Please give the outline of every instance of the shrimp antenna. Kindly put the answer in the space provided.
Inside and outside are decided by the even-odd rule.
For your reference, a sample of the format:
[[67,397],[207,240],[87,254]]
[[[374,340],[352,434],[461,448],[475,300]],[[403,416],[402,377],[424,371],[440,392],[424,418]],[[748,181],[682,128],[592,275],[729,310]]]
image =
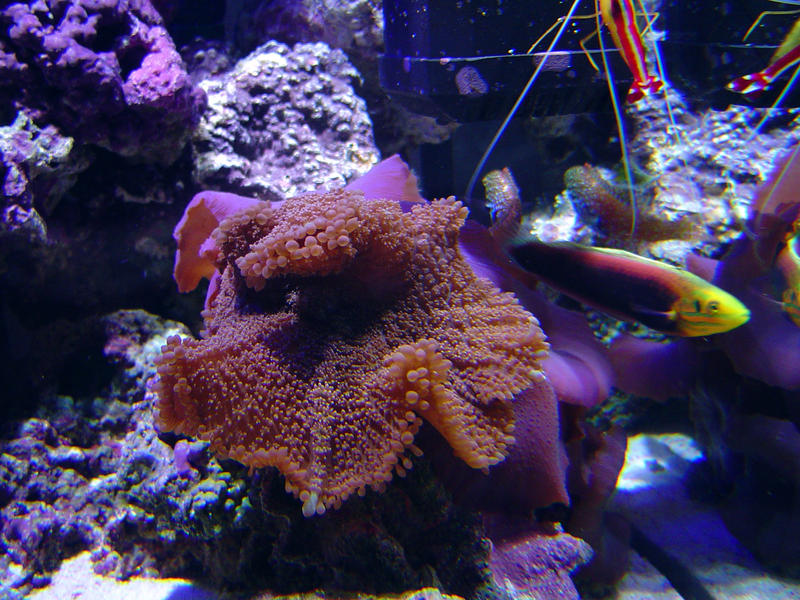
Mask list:
[[773,112],[778,107],[785,97],[792,89],[793,85],[800,75],[800,65],[794,71],[791,77],[779,95],[769,107],[765,109],[764,113],[759,121],[752,130],[749,136],[745,141],[746,144],[752,141],[760,132],[762,128]]
[[[680,138],[672,107],[669,98],[669,87],[667,79],[657,35],[653,33],[650,37],[652,45],[656,68],[660,79],[665,83],[663,90],[663,95],[671,130],[671,134],[676,145],[680,143]],[[639,0],[639,6],[643,13],[647,14],[644,7],[643,0]],[[651,33],[653,31],[652,24],[657,18],[652,21],[648,21]],[[682,160],[684,168],[687,164]]]
[[545,52],[545,58],[539,62],[539,63],[512,107],[510,111],[498,129],[479,161],[472,173],[465,193],[465,197],[470,203],[477,180],[489,157],[506,129],[518,110],[525,98],[528,92],[535,82],[546,63],[547,59],[562,36],[564,31],[569,23],[581,0],[575,0],[560,26],[554,38]]
[[623,117],[613,81],[612,74],[603,39],[601,24],[600,15],[599,11],[596,15],[598,38],[604,68],[618,130],[623,168],[627,184],[631,207],[632,214],[631,225],[631,238],[633,239],[635,233],[637,221],[637,212],[636,193],[634,187],[627,146],[625,141],[626,137]]

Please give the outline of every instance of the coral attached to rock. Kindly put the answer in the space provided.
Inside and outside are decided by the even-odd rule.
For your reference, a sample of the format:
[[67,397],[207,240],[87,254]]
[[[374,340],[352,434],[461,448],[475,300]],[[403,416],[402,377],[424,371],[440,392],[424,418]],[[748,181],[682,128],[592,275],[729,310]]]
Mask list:
[[40,219],[37,209],[46,213],[53,209],[63,194],[74,184],[77,174],[88,167],[88,158],[85,152],[73,151],[73,139],[60,134],[57,128],[51,125],[39,129],[25,113],[19,112],[11,125],[0,128],[0,190],[3,201],[0,207],[3,213],[0,229],[15,229],[29,225],[35,225]]
[[[587,543],[552,526],[543,524],[535,526],[524,522],[516,522],[510,531],[501,532],[496,530],[492,532],[493,547],[490,562],[494,580],[512,598],[534,598],[544,600],[580,600],[569,574],[592,557],[592,550]],[[490,521],[489,530],[495,529]]]
[[238,14],[232,11],[226,15],[226,25],[231,31],[238,46],[249,49],[266,39],[272,39],[293,45],[299,42],[323,41],[333,48],[341,49],[360,61],[375,61],[383,45],[383,14],[380,1],[363,0],[246,0],[244,7]]
[[28,111],[36,121],[55,124],[79,142],[97,144],[118,154],[171,162],[179,153],[205,105],[204,93],[192,85],[179,55],[158,14],[148,0],[70,0],[48,3],[32,0],[28,2],[5,3],[0,13],[0,104]]
[[364,101],[355,95],[352,87],[360,78],[341,50],[331,50],[325,43],[297,44],[294,48],[272,41],[258,48],[238,63],[234,69],[219,77],[203,81],[200,85],[208,94],[209,110],[205,113],[194,141],[197,156],[195,177],[202,185],[251,195],[270,200],[280,200],[308,190],[308,185],[340,187],[355,175],[361,174],[377,161],[378,153],[373,140],[371,124]]
[[631,228],[634,216],[629,202],[623,201],[621,197],[628,194],[622,190],[618,191],[604,178],[599,169],[588,165],[572,167],[566,171],[564,177],[566,188],[577,202],[578,212],[588,210],[597,221],[597,225],[604,237],[604,243],[611,243],[617,245],[632,245],[634,240],[646,243],[669,239],[682,239],[696,237],[700,226],[684,215],[671,220],[662,214],[653,214],[640,206],[636,206],[636,229],[631,239]]
[[[423,459],[414,470],[384,494],[357,498],[325,519],[304,519],[292,498],[286,496],[278,473],[267,472],[248,477],[245,469],[231,461],[218,461],[207,451],[207,442],[180,440],[172,447],[159,438],[153,426],[155,359],[169,335],[190,336],[186,327],[137,310],[116,312],[103,318],[107,336],[104,355],[121,367],[104,395],[84,398],[56,397],[42,402],[35,417],[0,426],[0,598],[13,600],[31,597],[33,588],[45,586],[63,559],[88,550],[95,573],[119,578],[183,576],[202,581],[204,585],[251,593],[265,589],[285,593],[321,588],[382,592],[414,589],[431,582],[466,597],[491,584],[485,561],[488,550],[478,519],[453,505]],[[61,589],[43,592],[67,597]],[[175,435],[162,436],[172,444]]]
[[209,441],[213,451],[253,467],[277,466],[286,477],[286,489],[302,499],[304,515],[321,513],[369,486],[381,490],[396,470],[401,475],[412,465],[405,453],[420,453],[413,441],[423,418],[434,426],[468,465],[483,469],[504,460],[514,439],[514,397],[544,377],[539,367],[548,346],[535,318],[521,307],[514,296],[477,277],[458,249],[458,234],[468,211],[452,199],[417,205],[405,214],[396,201],[366,200],[360,192],[341,191],[295,197],[274,208],[262,202],[222,221],[213,236],[219,248],[220,288],[205,314],[205,340],[172,337],[164,348],[159,367],[158,426]]

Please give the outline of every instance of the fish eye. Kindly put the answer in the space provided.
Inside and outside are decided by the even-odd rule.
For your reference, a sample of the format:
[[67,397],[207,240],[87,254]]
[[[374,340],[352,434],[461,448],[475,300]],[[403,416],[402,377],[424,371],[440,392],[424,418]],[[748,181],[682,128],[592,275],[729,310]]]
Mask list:
[[719,308],[719,303],[716,301],[710,301],[708,304],[708,311],[712,313],[714,313],[718,312]]

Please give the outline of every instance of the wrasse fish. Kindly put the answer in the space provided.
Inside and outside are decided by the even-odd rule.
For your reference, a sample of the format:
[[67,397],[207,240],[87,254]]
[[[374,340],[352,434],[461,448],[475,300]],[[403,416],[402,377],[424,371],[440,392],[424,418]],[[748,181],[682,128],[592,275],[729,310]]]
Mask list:
[[663,263],[620,250],[589,247],[567,242],[547,244],[535,240],[512,245],[509,252],[521,266],[555,289],[587,305],[624,320],[635,320],[651,328],[665,333],[689,337],[710,335],[728,331],[747,323],[750,314],[746,306],[731,294],[691,273]]
[[753,100],[757,98],[771,85],[774,80],[791,67],[800,65],[800,19],[794,23],[792,28],[772,57],[767,67],[758,72],[742,76],[732,81],[726,86],[729,90],[743,94],[749,99]]
[[521,201],[518,187],[509,168],[505,167],[503,169],[490,171],[482,180],[485,190],[487,208],[489,208],[492,221],[489,231],[493,238],[501,243],[511,240],[516,235],[520,225]]
[[613,41],[631,72],[634,80],[627,94],[627,103],[636,103],[648,94],[660,92],[664,84],[662,80],[648,71],[644,46],[642,42],[641,32],[636,21],[636,15],[632,0],[596,0],[603,22],[611,34]]
[[787,314],[794,324],[800,327],[800,231],[790,238],[777,257],[776,266],[783,276],[787,286],[782,295],[782,309]]

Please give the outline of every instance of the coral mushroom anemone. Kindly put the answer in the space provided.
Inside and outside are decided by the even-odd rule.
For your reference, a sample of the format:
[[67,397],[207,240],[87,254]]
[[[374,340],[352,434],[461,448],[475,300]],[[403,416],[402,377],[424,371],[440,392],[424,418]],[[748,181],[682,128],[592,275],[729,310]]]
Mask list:
[[483,470],[504,460],[514,439],[514,400],[544,377],[540,366],[548,347],[537,320],[520,306],[515,296],[476,276],[460,252],[457,240],[468,210],[453,199],[416,204],[407,212],[394,200],[367,200],[361,191],[341,190],[293,197],[277,205],[257,202],[221,220],[213,235],[219,279],[218,290],[204,312],[204,340],[172,337],[163,348],[159,363],[157,426],[208,441],[217,455],[231,457],[253,468],[275,466],[285,475],[287,490],[301,499],[306,517],[338,506],[354,492],[363,494],[368,486],[381,491],[396,470],[401,476],[412,465],[408,455],[421,452],[413,442],[423,419],[433,425],[467,465]]

